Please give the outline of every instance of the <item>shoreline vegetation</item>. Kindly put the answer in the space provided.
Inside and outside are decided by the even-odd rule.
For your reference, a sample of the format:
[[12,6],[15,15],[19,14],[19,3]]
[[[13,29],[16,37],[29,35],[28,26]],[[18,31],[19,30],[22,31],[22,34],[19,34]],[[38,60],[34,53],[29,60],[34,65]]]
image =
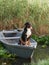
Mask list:
[[25,0],[12,0],[14,1],[10,0],[0,0],[0,30],[6,29],[7,30],[8,30],[16,28],[22,28],[23,27],[25,22],[27,21],[31,22],[32,25],[35,32],[35,34],[39,35],[48,34],[49,34],[49,1],[47,0],[29,0],[31,1]]

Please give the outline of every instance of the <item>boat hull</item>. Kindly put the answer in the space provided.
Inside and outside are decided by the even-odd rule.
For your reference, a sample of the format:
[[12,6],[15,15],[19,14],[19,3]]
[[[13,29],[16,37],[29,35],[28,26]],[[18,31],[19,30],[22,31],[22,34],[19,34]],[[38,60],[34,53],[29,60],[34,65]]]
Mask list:
[[9,52],[12,54],[14,54],[19,57],[26,58],[32,58],[34,52],[34,48],[30,48],[24,47],[20,46],[22,47],[18,46],[11,45],[13,46],[10,45],[4,44],[4,46],[8,51]]
[[31,38],[30,40],[31,44],[31,46],[21,45],[18,44],[20,36],[21,36],[22,32],[21,33],[17,32],[17,36],[16,34],[15,39],[13,36],[9,37],[4,36],[3,33],[7,34],[8,33],[13,34],[11,33],[15,33],[15,31],[10,32],[12,31],[6,31],[2,32],[1,30],[0,35],[0,40],[3,44],[4,46],[7,50],[9,52],[12,54],[14,54],[19,57],[26,58],[32,58],[33,54],[34,54],[34,50],[37,46],[37,42]]

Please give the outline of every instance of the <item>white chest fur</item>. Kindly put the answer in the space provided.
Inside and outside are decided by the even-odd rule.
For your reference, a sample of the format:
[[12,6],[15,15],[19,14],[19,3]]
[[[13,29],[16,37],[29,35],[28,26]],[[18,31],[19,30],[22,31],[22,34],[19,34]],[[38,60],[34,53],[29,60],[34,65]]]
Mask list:
[[27,29],[27,34],[26,32],[27,35],[27,39],[31,34],[31,29]]

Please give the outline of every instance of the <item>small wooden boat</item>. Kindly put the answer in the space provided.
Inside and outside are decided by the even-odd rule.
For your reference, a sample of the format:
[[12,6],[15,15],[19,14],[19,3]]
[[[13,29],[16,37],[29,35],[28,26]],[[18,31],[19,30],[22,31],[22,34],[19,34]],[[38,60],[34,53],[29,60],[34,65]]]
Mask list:
[[7,31],[3,30],[5,31],[0,31],[0,40],[8,51],[13,54],[16,54],[16,56],[24,58],[32,58],[34,50],[37,46],[37,42],[31,38],[30,40],[31,44],[30,46],[23,45],[19,45],[18,43],[22,33],[22,31],[20,31],[20,32],[16,30]]

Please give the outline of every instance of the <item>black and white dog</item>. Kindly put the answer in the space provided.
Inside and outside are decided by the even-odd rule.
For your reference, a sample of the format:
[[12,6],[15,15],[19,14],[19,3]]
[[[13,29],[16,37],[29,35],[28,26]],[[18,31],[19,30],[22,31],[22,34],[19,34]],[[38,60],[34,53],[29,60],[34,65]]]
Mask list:
[[30,45],[30,38],[32,34],[32,27],[30,23],[28,22],[26,22],[24,28],[24,30],[20,39],[18,44],[23,45]]

